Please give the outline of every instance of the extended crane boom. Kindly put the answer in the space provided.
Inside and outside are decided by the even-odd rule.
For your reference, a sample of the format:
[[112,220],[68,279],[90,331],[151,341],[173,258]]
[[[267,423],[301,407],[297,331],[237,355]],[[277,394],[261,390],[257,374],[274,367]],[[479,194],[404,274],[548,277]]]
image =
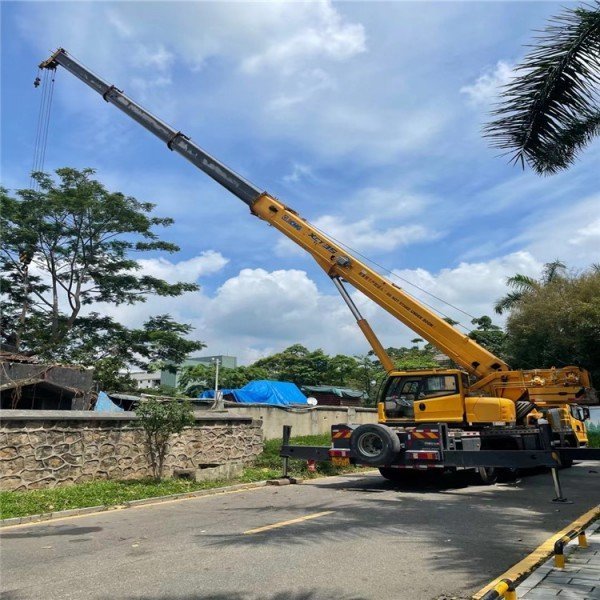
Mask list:
[[307,251],[333,280],[353,312],[361,329],[388,370],[393,366],[374,334],[343,291],[342,279],[347,281],[470,373],[479,378],[510,369],[506,363],[457,330],[387,279],[348,253],[332,240],[274,197],[261,190],[212,157],[181,132],[165,124],[127,96],[119,89],[101,79],[72,57],[63,49],[59,49],[48,59],[40,64],[41,68],[53,69],[60,65],[100,94],[104,100],[111,103],[167,144],[170,150],[177,152],[234,194],[250,207],[252,213],[271,224]]
[[61,47],[50,58],[40,64],[40,68],[54,69],[59,65],[63,67],[101,95],[104,100],[114,105],[167,144],[169,149],[180,154],[223,186],[234,194],[250,207],[262,191],[250,183],[204,151],[181,132],[174,129],[156,117],[125,95],[123,91],[107,83],[69,55]]
[[[532,466],[541,456],[549,466],[556,466],[558,459],[552,448],[560,446],[561,460],[596,456],[593,450],[582,450],[588,442],[584,422],[590,410],[577,404],[598,403],[587,371],[575,366],[553,369],[511,370],[505,362],[459,331],[393,283],[350,254],[340,245],[270,194],[253,185],[204,151],[186,136],[155,117],[116,88],[95,75],[60,48],[39,67],[53,69],[62,66],[160,139],[243,201],[253,214],[273,226],[309,253],[332,280],[388,374],[378,398],[378,424],[334,425],[332,429],[333,448],[294,448],[285,443],[281,456],[301,456],[321,460],[324,452],[333,460],[379,467],[384,478],[398,480],[401,468],[479,468],[482,481],[491,482],[494,468]],[[348,282],[423,338],[434,345],[462,368],[398,370],[346,291],[343,282]]]

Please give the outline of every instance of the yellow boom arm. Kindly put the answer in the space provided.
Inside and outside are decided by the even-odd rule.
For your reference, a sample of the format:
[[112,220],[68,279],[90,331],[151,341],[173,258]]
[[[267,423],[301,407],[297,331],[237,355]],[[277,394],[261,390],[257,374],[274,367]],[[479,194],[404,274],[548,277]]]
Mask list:
[[329,276],[343,278],[423,338],[432,344],[467,371],[480,378],[498,371],[506,371],[510,368],[504,362],[468,337],[460,332],[397,286],[348,253],[292,210],[268,194],[263,192],[251,205],[251,212],[272,225],[312,255],[317,262]]

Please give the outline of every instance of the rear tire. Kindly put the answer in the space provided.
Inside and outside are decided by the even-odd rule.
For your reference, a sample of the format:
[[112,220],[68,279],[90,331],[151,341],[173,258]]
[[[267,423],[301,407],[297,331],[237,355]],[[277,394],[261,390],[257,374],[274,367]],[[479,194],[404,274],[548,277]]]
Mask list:
[[351,454],[359,463],[370,466],[379,467],[385,465],[393,464],[400,452],[400,441],[397,434],[387,426],[379,424],[364,424],[356,428],[352,433],[350,440],[350,444]]

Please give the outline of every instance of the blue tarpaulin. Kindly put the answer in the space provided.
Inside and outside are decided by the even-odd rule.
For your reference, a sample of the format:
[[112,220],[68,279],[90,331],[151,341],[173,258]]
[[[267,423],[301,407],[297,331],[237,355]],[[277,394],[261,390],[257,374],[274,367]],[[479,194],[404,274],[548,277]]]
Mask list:
[[99,392],[97,400],[93,411],[102,412],[122,412],[125,410],[121,407],[120,407],[113,402],[105,392]]
[[[298,404],[307,405],[307,399],[296,385],[292,383],[286,382],[263,380],[256,380],[250,382],[243,387],[238,389],[224,389],[220,390],[225,397],[229,396],[235,401],[240,403],[257,404],[264,404],[286,406],[293,404]],[[214,398],[214,390],[209,390],[201,393],[200,398]]]

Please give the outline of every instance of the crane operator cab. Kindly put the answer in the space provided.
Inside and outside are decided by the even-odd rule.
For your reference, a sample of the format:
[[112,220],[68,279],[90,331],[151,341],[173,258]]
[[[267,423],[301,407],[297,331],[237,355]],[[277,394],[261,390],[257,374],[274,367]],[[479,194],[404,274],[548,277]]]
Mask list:
[[473,423],[510,422],[516,421],[514,401],[504,398],[495,398],[476,396],[468,396],[469,384],[467,373],[456,369],[432,369],[432,370],[392,372],[383,386],[378,406],[379,423],[407,423],[440,422]]

